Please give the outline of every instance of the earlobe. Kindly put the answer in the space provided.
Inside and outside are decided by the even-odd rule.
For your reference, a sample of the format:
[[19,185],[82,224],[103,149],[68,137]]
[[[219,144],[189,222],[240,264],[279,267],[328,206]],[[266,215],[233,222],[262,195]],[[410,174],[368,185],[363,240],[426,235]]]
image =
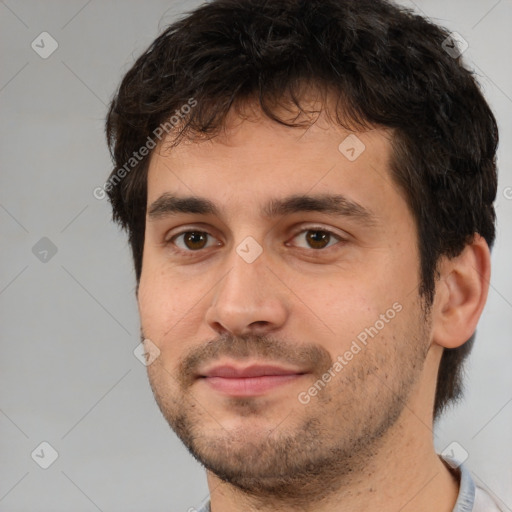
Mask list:
[[433,342],[445,348],[457,348],[466,342],[474,332],[487,299],[490,277],[490,251],[484,238],[476,233],[473,241],[467,245],[459,256],[451,259],[443,259],[439,266],[440,277],[436,287],[436,296],[434,302],[432,323],[433,329]]

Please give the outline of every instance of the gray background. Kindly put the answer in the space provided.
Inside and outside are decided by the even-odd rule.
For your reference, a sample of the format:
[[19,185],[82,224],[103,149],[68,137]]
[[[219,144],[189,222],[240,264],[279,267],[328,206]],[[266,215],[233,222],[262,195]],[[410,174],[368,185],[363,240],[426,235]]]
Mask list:
[[[110,204],[93,198],[92,189],[103,184],[111,168],[103,134],[105,108],[122,75],[152,40],[177,15],[198,5],[199,1],[23,1],[7,0],[0,2],[1,73],[0,86],[2,172],[0,188],[1,249],[0,298],[2,349],[0,363],[0,511],[186,511],[201,504],[208,494],[204,471],[187,453],[160,415],[147,382],[145,367],[134,357],[139,328],[130,255],[126,238],[110,221]],[[512,510],[512,345],[510,338],[512,311],[511,232],[512,214],[511,132],[512,128],[511,0],[421,0],[401,2],[460,33],[470,43],[465,55],[478,74],[484,91],[498,118],[501,131],[500,176],[497,204],[499,223],[488,304],[479,325],[477,343],[468,366],[466,402],[445,416],[435,432],[438,452],[455,440],[470,454],[467,463],[479,483],[489,489],[508,510]],[[30,46],[42,31],[48,31],[60,46],[48,59],[42,59]],[[45,471],[30,456],[43,440],[51,444],[60,456]],[[49,449],[39,449],[37,461],[49,460]]]

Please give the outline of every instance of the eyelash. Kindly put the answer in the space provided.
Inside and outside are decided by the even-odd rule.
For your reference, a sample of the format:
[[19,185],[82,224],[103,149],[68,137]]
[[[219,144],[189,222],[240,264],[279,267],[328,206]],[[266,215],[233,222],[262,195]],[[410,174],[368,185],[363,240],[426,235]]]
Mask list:
[[[177,248],[174,243],[177,238],[188,233],[196,233],[205,234],[210,237],[216,238],[206,231],[191,229],[187,229],[173,235],[173,236],[164,242],[165,246],[170,247],[173,252],[184,255],[188,257],[193,257],[206,249],[191,250],[189,248],[188,250]],[[309,248],[307,249],[298,247],[301,249],[316,252],[314,253],[324,252],[328,249],[339,244],[347,241],[347,239],[328,229],[318,226],[304,228],[294,233],[291,238],[292,240],[302,233],[313,232],[317,231],[318,232],[325,233],[337,240],[337,242],[324,248],[319,249]]]

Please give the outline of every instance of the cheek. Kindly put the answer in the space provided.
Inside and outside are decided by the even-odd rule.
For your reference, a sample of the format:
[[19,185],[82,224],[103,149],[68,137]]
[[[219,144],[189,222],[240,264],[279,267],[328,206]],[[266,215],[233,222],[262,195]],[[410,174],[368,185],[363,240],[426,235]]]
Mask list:
[[356,276],[351,279],[343,278],[335,279],[331,277],[328,283],[319,282],[317,277],[314,281],[304,280],[296,284],[295,290],[300,289],[299,296],[305,298],[304,317],[298,318],[298,322],[302,324],[302,330],[319,341],[318,336],[322,337],[332,355],[338,355],[348,349],[353,341],[357,340],[363,343],[374,339],[392,336],[395,331],[400,325],[404,307],[403,300],[388,283],[379,283],[374,279],[367,279]]
[[320,335],[331,346],[326,348],[339,351],[347,341],[367,323],[366,319],[373,317],[373,298],[360,286],[350,285],[345,279],[336,279],[332,277],[325,279],[316,277],[311,279],[296,281],[293,288],[300,300],[296,302],[295,320],[302,325],[302,329],[313,331],[317,340]]
[[138,300],[139,314],[144,328],[154,330],[158,328],[160,323],[165,323],[168,314],[172,314],[173,305],[172,296],[167,288],[169,288],[165,280],[156,278],[149,272],[143,272],[141,278],[139,286]]
[[163,352],[174,352],[186,344],[187,340],[193,339],[199,325],[204,317],[204,310],[205,302],[201,301],[201,297],[205,295],[205,289],[200,282],[184,280],[158,272],[152,275],[148,272],[141,276],[138,298],[138,304],[140,319],[145,336],[155,342]]
[[173,305],[169,294],[165,291],[164,280],[154,279],[150,273],[144,270],[141,276],[138,295],[138,306],[141,324],[145,337],[150,339],[154,343],[161,349],[163,334],[169,321],[169,317],[173,315]]

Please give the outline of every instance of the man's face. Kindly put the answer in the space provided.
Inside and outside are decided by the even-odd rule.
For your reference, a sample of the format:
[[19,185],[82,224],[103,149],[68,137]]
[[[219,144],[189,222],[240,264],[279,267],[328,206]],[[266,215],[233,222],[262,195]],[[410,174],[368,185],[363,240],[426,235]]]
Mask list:
[[[307,130],[286,127],[261,117],[256,123],[229,116],[225,134],[210,141],[182,143],[171,150],[153,154],[148,175],[148,214],[138,299],[143,335],[159,348],[161,354],[147,369],[156,400],[166,419],[196,458],[219,477],[253,493],[284,493],[300,484],[308,485],[321,473],[323,486],[355,468],[363,451],[367,458],[415,397],[430,339],[429,326],[423,316],[418,294],[419,260],[414,222],[404,199],[389,175],[390,135],[379,129],[356,134],[365,149],[343,129],[319,121]],[[179,200],[193,196],[210,202],[216,211],[190,203],[155,202],[165,194]],[[305,195],[311,200],[296,200]]]

